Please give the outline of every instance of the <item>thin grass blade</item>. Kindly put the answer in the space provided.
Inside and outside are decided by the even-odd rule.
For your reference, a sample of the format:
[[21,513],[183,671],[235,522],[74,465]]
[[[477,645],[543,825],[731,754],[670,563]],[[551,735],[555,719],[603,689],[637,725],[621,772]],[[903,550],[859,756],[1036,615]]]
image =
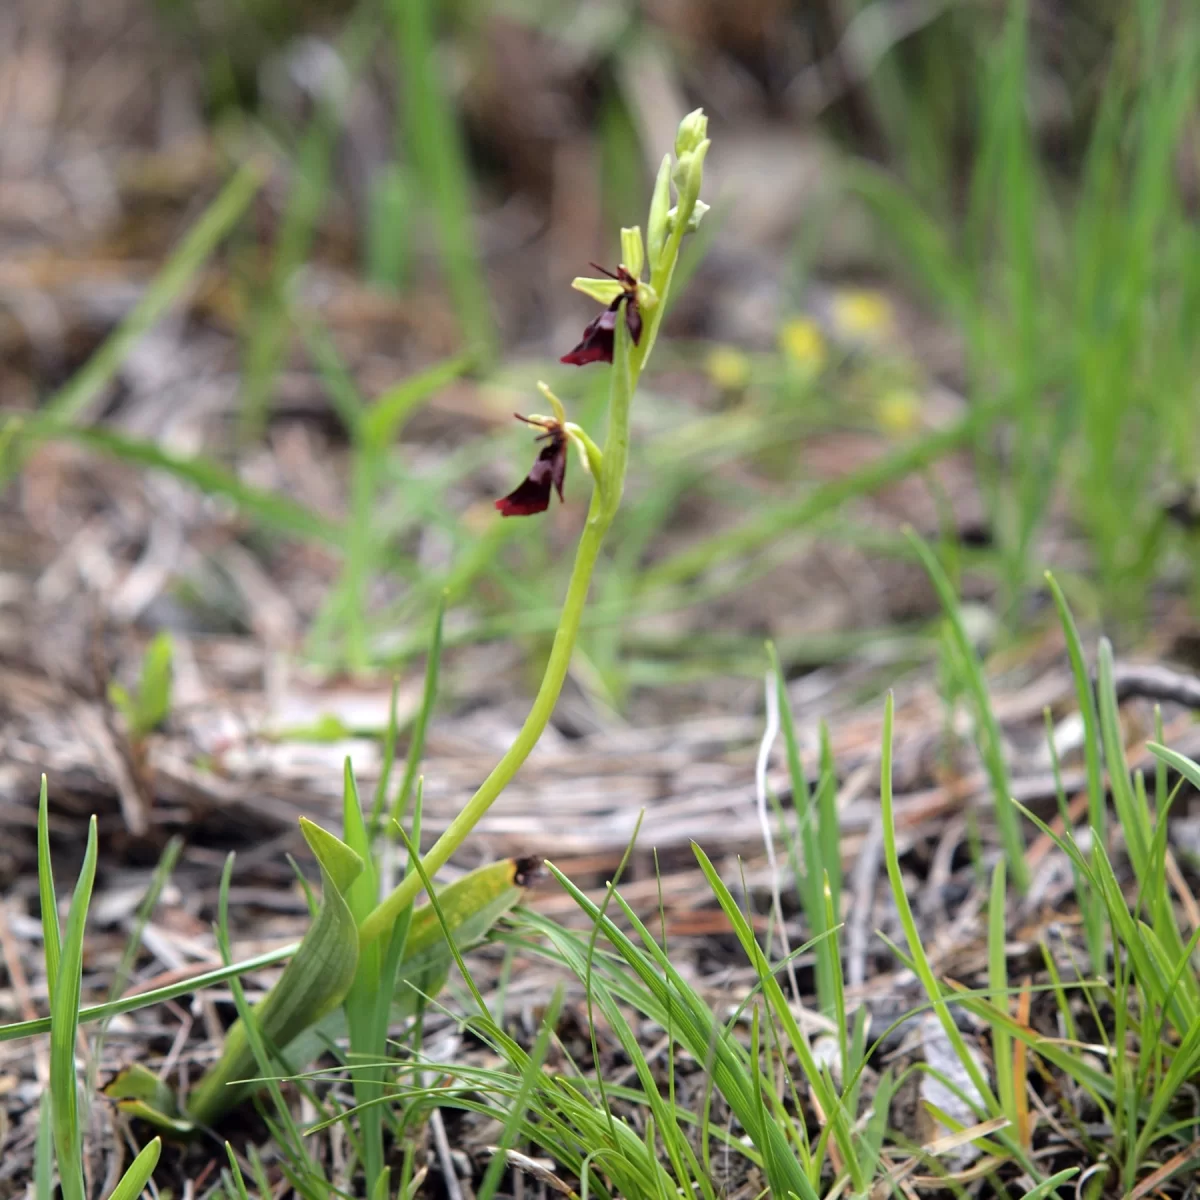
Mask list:
[[50,1061],[50,1091],[55,1152],[64,1200],[85,1200],[79,1094],[75,1056],[80,1002],[85,924],[95,879],[98,849],[96,819],[94,815],[89,821],[87,845],[68,915],[62,948],[62,956],[51,1008]]
[[107,1200],[137,1200],[148,1183],[160,1157],[161,1147],[161,1139],[156,1137],[138,1153]]

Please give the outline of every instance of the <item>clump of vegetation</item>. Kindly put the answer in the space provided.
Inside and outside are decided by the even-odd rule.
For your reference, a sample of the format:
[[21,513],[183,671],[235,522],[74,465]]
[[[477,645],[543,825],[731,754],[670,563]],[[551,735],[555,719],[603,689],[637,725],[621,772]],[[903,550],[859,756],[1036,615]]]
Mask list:
[[[405,422],[450,381],[495,369],[499,340],[479,266],[462,138],[434,70],[433,5],[420,0],[395,11],[412,173],[397,164],[371,187],[370,277],[399,287],[411,254],[402,217],[416,190],[434,212],[438,260],[461,328],[463,351],[366,400],[320,321],[298,303],[295,283],[310,254],[346,96],[325,95],[295,152],[298,165],[268,270],[255,283],[244,348],[243,435],[258,435],[293,331],[325,386],[348,440],[348,510],[339,520],[254,485],[217,461],[77,421],[145,331],[184,291],[260,190],[260,163],[237,170],[123,323],[37,413],[0,425],[0,480],[16,474],[38,443],[63,440],[187,481],[255,525],[321,546],[338,557],[336,579],[307,635],[310,657],[358,672],[429,653],[401,782],[391,786],[398,727],[394,698],[379,783],[367,804],[346,760],[339,836],[306,819],[300,826],[320,872],[320,895],[304,880],[312,920],[298,944],[235,962],[230,931],[231,855],[221,878],[216,935],[224,965],[179,983],[82,1007],[84,935],[99,853],[94,817],[64,930],[52,879],[47,786],[38,806],[38,868],[49,1017],[0,1027],[0,1040],[51,1035],[33,1182],[39,1196],[84,1200],[83,1131],[96,1080],[81,1089],[76,1054],[82,1032],[119,1014],[227,983],[237,1012],[215,1063],[181,1095],[142,1064],[125,1069],[103,1092],[149,1138],[109,1196],[131,1200],[150,1182],[165,1138],[196,1142],[254,1103],[270,1153],[233,1149],[214,1189],[235,1200],[295,1193],[410,1200],[425,1184],[416,1132],[451,1109],[483,1116],[498,1130],[476,1198],[491,1200],[515,1171],[571,1197],[757,1196],[819,1200],[936,1194],[1136,1199],[1188,1195],[1200,1156],[1200,924],[1167,825],[1183,787],[1200,788],[1200,765],[1155,739],[1152,779],[1128,765],[1110,643],[1100,640],[1094,678],[1062,588],[1044,572],[1038,538],[1055,495],[1066,492],[1096,569],[1062,576],[1074,604],[1137,619],[1165,565],[1195,547],[1154,483],[1194,472],[1200,243],[1185,197],[1170,181],[1196,109],[1200,24],[1145,0],[1128,23],[1091,131],[1081,186],[1068,192],[1044,170],[1029,122],[1028,6],[1009,4],[1001,38],[980,48],[980,136],[963,214],[940,209],[930,178],[948,167],[910,141],[898,176],[860,165],[847,172],[933,302],[965,339],[969,404],[955,424],[921,429],[912,363],[878,367],[854,416],[896,443],[881,457],[832,481],[758,496],[724,526],[647,561],[679,497],[692,485],[727,499],[708,471],[734,452],[773,459],[817,425],[857,358],[808,315],[787,315],[769,353],[708,346],[704,363],[720,407],[691,422],[665,402],[657,426],[634,442],[634,400],[682,277],[697,268],[707,205],[700,198],[709,143],[705,113],[689,113],[656,174],[645,226],[620,229],[617,270],[573,283],[600,307],[560,363],[587,369],[572,420],[557,386],[537,385],[549,412],[515,415],[536,437],[532,466],[494,505],[504,519],[549,514],[585,491],[588,500],[568,574],[511,520],[468,539],[444,499],[495,447],[467,447],[432,485],[397,473],[388,455]],[[790,664],[858,645],[770,647],[758,803],[775,879],[765,937],[745,879],[735,887],[700,845],[694,859],[755,981],[720,1007],[678,965],[665,925],[655,931],[620,890],[624,863],[598,901],[552,863],[546,868],[580,914],[582,930],[521,907],[537,863],[518,858],[482,866],[439,888],[434,881],[529,758],[559,702],[572,662],[587,659],[587,688],[619,708],[635,680],[764,667],[759,637],[637,642],[632,622],[748,588],[801,529],[918,562],[940,600],[942,620],[911,640],[923,658],[939,657],[951,731],[964,714],[985,775],[999,850],[973,839],[986,966],[969,982],[946,976],[907,892],[893,793],[893,699],[886,697],[879,796],[882,857],[898,938],[890,947],[911,988],[925,1056],[887,1062],[890,1038],[848,988],[838,764],[826,729],[807,763],[784,685]],[[1010,629],[1018,629],[1034,590],[1054,605],[1070,657],[1083,742],[1085,816],[1068,796],[1051,736],[1059,820],[1018,804],[980,653],[957,595],[964,564],[998,586]],[[496,765],[424,854],[421,766],[445,642],[518,633],[546,638],[549,653],[526,720]],[[846,506],[970,446],[983,476],[990,545],[975,547],[867,530],[844,518]],[[483,999],[464,954],[483,940],[552,965],[564,980],[523,1038]],[[1013,914],[1033,882],[1028,839],[1035,830],[1071,872],[1079,939],[1036,936],[1037,971],[1010,953]],[[163,633],[150,642],[135,690],[109,690],[139,757],[171,710],[172,640]],[[465,989],[452,1009],[461,1030],[490,1051],[490,1066],[441,1062],[427,1050],[423,1021],[457,970]],[[891,324],[886,300],[860,288],[834,298],[832,322],[863,346]],[[461,554],[443,575],[394,548],[425,522]],[[490,577],[517,603],[448,629],[444,615]],[[773,829],[781,830],[808,941],[788,946]],[[937,1135],[922,1142],[897,1129],[899,1096],[914,1086]],[[566,985],[584,995],[588,1020],[583,1055],[560,1032]],[[344,61],[366,61],[378,15],[364,3],[347,27]],[[791,798],[770,794],[764,764],[782,734]],[[398,605],[373,610],[371,581],[387,572],[406,579]],[[241,976],[283,962],[276,985],[251,1006]],[[659,486],[636,504],[622,503],[638,458]],[[869,84],[883,112],[899,93],[889,65]],[[605,1045],[623,1058],[619,1082],[605,1070]],[[321,1137],[336,1128],[344,1153],[323,1155]],[[142,920],[171,869],[162,863]],[[800,970],[815,1002],[804,1014]],[[295,1096],[319,1115],[305,1124]]]

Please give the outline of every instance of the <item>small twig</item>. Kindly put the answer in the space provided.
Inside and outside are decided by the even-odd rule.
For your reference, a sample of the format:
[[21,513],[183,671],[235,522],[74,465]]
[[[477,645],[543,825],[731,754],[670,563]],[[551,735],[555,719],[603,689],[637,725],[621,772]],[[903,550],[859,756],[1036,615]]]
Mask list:
[[[518,1172],[527,1174],[562,1195],[570,1197],[576,1196],[574,1190],[554,1173],[544,1162],[529,1157],[511,1148],[507,1149],[497,1146],[485,1146],[485,1150],[489,1155],[503,1154],[508,1166]],[[517,1180],[521,1179],[518,1173]]]
[[429,1122],[438,1158],[443,1174],[444,1185],[450,1200],[464,1200],[464,1194],[454,1164],[440,1109],[435,1107],[430,1113]]
[[847,918],[847,984],[850,990],[860,989],[865,985],[868,930],[873,908],[874,894],[882,849],[882,824],[878,820],[872,824],[854,866],[853,875],[854,904]]
[[[34,1020],[39,1015],[33,1002],[31,991],[16,942],[9,923],[6,904],[0,900],[0,948],[18,1006],[24,1020]],[[49,1083],[49,1064],[46,1047],[49,1039],[39,1037],[34,1043],[33,1051],[38,1082],[45,1089]]]
[[1186,880],[1181,871],[1176,858],[1169,846],[1165,851],[1165,868],[1167,877],[1178,897],[1192,931],[1200,930],[1200,907]]
[[1200,1140],[1197,1140],[1165,1162],[1149,1175],[1142,1179],[1129,1193],[1130,1200],[1139,1200],[1153,1192],[1174,1174],[1200,1156]]

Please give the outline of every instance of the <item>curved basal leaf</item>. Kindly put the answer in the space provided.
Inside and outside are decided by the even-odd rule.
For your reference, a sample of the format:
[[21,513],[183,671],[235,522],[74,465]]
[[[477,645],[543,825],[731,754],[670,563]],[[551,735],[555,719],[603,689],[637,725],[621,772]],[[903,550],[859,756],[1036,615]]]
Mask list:
[[[483,939],[498,919],[519,904],[536,868],[536,860],[506,859],[477,869],[437,892],[443,914],[461,952]],[[436,996],[447,980],[454,959],[431,904],[418,907],[413,914],[404,958],[399,965],[391,1015],[396,1022],[412,1014],[421,998]],[[289,1044],[284,1055],[297,1071],[312,1061],[331,1043],[346,1035],[345,1013],[339,1010]]]
[[[283,1048],[317,1023],[339,1005],[353,981],[358,960],[357,926],[344,896],[363,868],[363,860],[340,839],[301,817],[301,829],[322,870],[323,896],[320,910],[278,982],[253,1011],[266,1045]],[[188,1114],[197,1125],[209,1125],[252,1090],[253,1084],[234,1085],[234,1081],[257,1075],[254,1056],[240,1020],[230,1028],[221,1060],[202,1078],[188,1105]]]
[[[498,919],[519,903],[537,865],[536,861],[508,859],[479,868],[437,892],[437,897],[447,926],[460,950],[483,939]],[[404,957],[397,971],[393,1013],[399,1017],[411,1014],[423,997],[435,996],[446,983],[454,959],[433,906],[427,903],[413,911]]]
[[190,1121],[180,1116],[175,1095],[170,1086],[142,1064],[134,1063],[116,1076],[104,1089],[104,1094],[116,1103],[119,1110],[131,1116],[136,1117],[176,1137],[186,1137],[195,1129]]

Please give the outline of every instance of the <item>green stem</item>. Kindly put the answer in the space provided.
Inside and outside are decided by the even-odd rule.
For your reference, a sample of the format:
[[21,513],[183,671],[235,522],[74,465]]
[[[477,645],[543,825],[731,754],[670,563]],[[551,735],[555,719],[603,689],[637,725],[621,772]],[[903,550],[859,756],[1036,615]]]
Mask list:
[[[604,490],[599,486],[593,492],[587,522],[579,544],[561,616],[543,679],[526,721],[511,746],[474,795],[421,860],[427,875],[431,876],[448,861],[501,792],[514,777],[538,741],[551,716],[564,683],[580,625],[593,572],[606,533],[616,512],[605,513]],[[415,900],[422,887],[419,874],[413,870],[367,917],[360,927],[360,946],[368,946],[389,930],[397,917]]]

